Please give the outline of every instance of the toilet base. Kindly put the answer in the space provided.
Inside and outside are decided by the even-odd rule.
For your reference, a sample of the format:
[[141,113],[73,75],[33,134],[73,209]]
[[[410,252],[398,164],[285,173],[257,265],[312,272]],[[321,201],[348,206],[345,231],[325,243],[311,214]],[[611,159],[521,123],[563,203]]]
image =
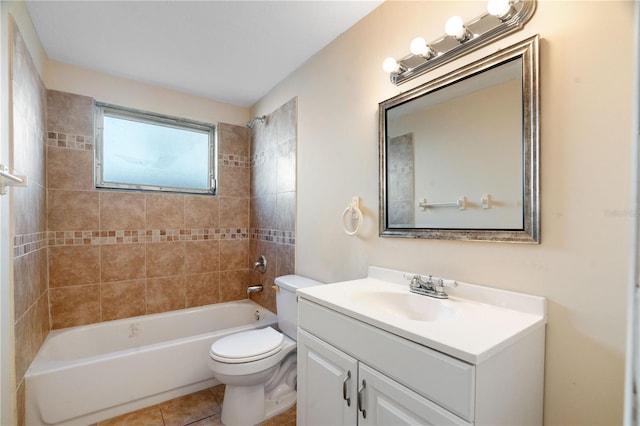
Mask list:
[[296,402],[296,391],[285,384],[281,385],[276,390],[271,392],[265,397],[264,385],[260,384],[252,386],[240,386],[226,385],[222,408],[221,419],[222,423],[227,426],[246,426],[255,425],[287,410],[293,406]]

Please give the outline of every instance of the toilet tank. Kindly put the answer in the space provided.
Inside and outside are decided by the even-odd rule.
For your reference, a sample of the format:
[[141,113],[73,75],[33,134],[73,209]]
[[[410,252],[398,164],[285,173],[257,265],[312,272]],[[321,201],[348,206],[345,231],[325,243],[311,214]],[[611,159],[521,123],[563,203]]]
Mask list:
[[297,326],[297,304],[296,289],[303,288],[319,285],[323,283],[298,275],[287,275],[275,278],[275,284],[280,288],[276,295],[278,326],[282,332],[294,340],[296,340]]

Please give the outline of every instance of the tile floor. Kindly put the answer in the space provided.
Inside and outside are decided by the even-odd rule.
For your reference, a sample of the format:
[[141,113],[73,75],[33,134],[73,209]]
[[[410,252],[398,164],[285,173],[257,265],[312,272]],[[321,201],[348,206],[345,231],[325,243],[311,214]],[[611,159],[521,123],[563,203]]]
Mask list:
[[[223,425],[220,418],[222,401],[224,393],[224,384],[161,403],[160,404],[100,422],[95,426],[219,426]],[[260,426],[296,426],[296,406],[289,410],[260,424]]]

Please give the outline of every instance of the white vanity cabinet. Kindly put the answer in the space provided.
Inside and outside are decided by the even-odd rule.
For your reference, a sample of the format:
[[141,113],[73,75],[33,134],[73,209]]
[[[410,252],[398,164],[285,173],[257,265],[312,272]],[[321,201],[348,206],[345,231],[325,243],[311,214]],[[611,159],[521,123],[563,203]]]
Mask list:
[[[406,287],[370,278],[314,287],[298,291],[298,340],[297,425],[316,425],[542,425],[545,326],[546,322],[544,299],[470,285],[464,291],[481,301],[466,299],[458,294],[442,302],[440,317],[416,320],[414,314],[390,307],[386,303],[402,303],[413,307],[433,309],[433,302],[404,295]],[[369,302],[377,293],[385,301],[374,305]]]
[[297,424],[322,426],[331,425],[445,425],[468,424],[430,401],[390,378],[299,328],[298,341],[298,414]]
[[298,328],[297,367],[298,372],[297,387],[297,424],[322,426],[327,425],[357,425],[356,396],[356,387],[358,363],[356,359],[320,340]]

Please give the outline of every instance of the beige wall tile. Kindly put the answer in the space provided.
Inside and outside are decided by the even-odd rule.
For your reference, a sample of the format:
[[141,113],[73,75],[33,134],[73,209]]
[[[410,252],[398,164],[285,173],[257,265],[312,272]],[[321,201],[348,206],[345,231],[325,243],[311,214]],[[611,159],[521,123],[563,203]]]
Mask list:
[[146,194],[146,229],[183,229],[184,225],[184,195]]
[[296,192],[285,192],[283,193],[278,193],[276,197],[276,213],[274,216],[275,221],[272,225],[274,229],[285,231],[295,231],[295,222],[296,200]]
[[269,229],[273,229],[276,218],[276,195],[266,195],[264,196],[251,198],[250,203],[250,228]]
[[218,126],[218,142],[219,140],[218,153],[225,155],[230,155],[248,157],[249,155],[250,136],[251,130],[244,126],[233,125],[224,123],[220,123]]
[[25,314],[29,307],[33,304],[37,297],[36,288],[37,272],[39,269],[36,264],[36,253],[30,253],[26,255],[14,258],[14,316],[16,320]]
[[297,98],[293,98],[280,107],[273,113],[275,122],[277,129],[277,141],[280,142],[296,137],[297,129]]
[[220,302],[225,302],[229,301],[246,299],[247,297],[246,289],[250,284],[248,280],[248,270],[238,270],[234,271],[225,271],[220,273]]
[[36,183],[43,187],[45,183],[45,132],[46,98],[44,86],[26,45],[18,29],[14,25],[12,51],[12,107],[13,113],[12,118],[13,132],[12,157],[11,165],[16,174],[24,174],[28,176],[31,184]]
[[233,197],[248,197],[250,194],[250,169],[245,167],[228,166],[222,165],[218,169],[219,187],[218,195],[222,196]]
[[[36,303],[35,307],[38,311],[38,316],[41,335],[44,340],[51,329],[50,317],[49,308],[49,293],[48,291],[40,297]],[[35,353],[37,352],[38,348]]]
[[101,285],[101,299],[102,321],[106,321],[136,316],[145,314],[146,305],[145,296],[145,279],[140,280],[105,283]]
[[14,229],[15,235],[27,234],[29,233],[42,232],[47,230],[47,212],[45,207],[46,203],[46,190],[41,186],[36,183],[29,183],[29,185],[13,191],[14,209]]
[[289,139],[278,144],[277,151],[277,192],[284,192],[295,191],[296,187],[296,139]]
[[275,269],[275,276],[281,276],[295,273],[295,245],[277,244],[277,261]]
[[94,130],[94,102],[92,98],[53,90],[47,90],[47,131],[64,133],[76,135],[82,135],[93,136]]
[[215,240],[208,240],[204,241],[190,241],[185,243],[185,274],[193,274],[215,272],[219,270],[220,259],[219,242]]
[[147,279],[146,284],[147,303],[146,312],[148,314],[180,309],[185,308],[185,280],[184,276],[175,276],[173,277],[153,278]]
[[257,153],[261,153],[269,149],[274,147],[277,142],[277,129],[274,120],[274,115],[273,113],[266,116],[266,123],[254,127],[251,132],[251,155],[256,155]]
[[184,199],[185,229],[208,229],[217,228],[219,224],[218,215],[219,217],[218,201],[218,197],[211,196],[191,195],[187,195]]
[[48,329],[44,334],[43,331],[45,322],[48,323],[48,311],[41,309],[45,306],[41,303],[34,304],[25,317],[29,320],[30,324],[29,326],[30,352],[29,356],[30,362],[34,359],[45,338],[48,333]]
[[93,152],[85,150],[77,150],[51,147],[47,147],[47,187],[51,189],[61,189],[92,190],[94,187],[93,174]]
[[250,298],[257,303],[274,313],[277,313],[276,302],[276,293],[273,287],[274,283],[274,279],[272,276],[262,275],[257,279],[251,281],[253,286],[258,280],[263,286],[263,291],[259,292],[251,293]]
[[99,193],[95,191],[53,190],[49,190],[47,203],[48,221],[48,230],[53,231],[99,230]]
[[218,271],[213,273],[209,273],[189,275],[185,276],[186,282],[186,307],[192,307],[218,303],[219,299],[219,275]]
[[250,178],[250,193],[252,197],[258,197],[275,194],[277,190],[277,161],[275,147],[266,150],[261,156],[257,158],[254,165],[251,169]]
[[16,377],[21,378],[23,377],[32,360],[30,356],[31,352],[31,341],[30,337],[31,333],[29,316],[25,315],[20,320],[15,323],[15,369]]
[[121,281],[139,279],[145,278],[145,244],[133,243],[135,244],[112,244],[100,246],[101,256],[101,281],[106,282]]
[[100,282],[100,246],[57,246],[49,248],[49,284],[50,288],[96,283]]
[[146,262],[147,266],[146,273],[146,277],[151,278],[168,276],[183,275],[185,267],[185,242],[160,242],[158,243],[146,243]]
[[245,269],[248,267],[249,245],[249,240],[245,239],[241,240],[222,240],[219,242],[220,246],[220,270],[230,270]]
[[249,202],[248,198],[219,197],[219,226],[222,228],[247,228],[249,224]]
[[57,288],[50,290],[50,303],[52,322],[52,328],[56,329],[99,322],[100,320],[100,284],[88,285]]
[[130,193],[118,192],[100,191],[100,230],[141,230],[145,229],[146,218],[145,211],[145,194],[139,193]]

